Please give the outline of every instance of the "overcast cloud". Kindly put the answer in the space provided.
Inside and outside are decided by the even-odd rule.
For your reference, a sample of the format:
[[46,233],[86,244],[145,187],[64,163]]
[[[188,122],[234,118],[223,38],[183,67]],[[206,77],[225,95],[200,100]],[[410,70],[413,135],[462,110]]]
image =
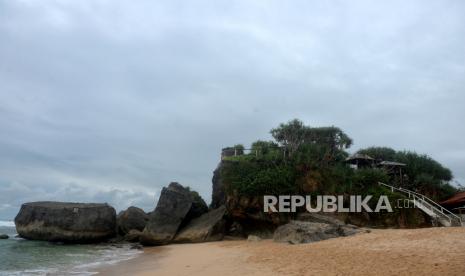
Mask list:
[[269,139],[269,129],[295,117],[313,126],[336,125],[346,131],[355,141],[352,152],[362,147],[377,145],[426,153],[451,168],[457,181],[465,184],[465,90],[465,2],[459,1],[118,1],[89,0],[69,1],[0,0],[0,219],[13,218],[22,202],[40,200],[108,202],[120,210],[134,204],[151,211],[162,187],[174,180],[197,190],[210,202],[212,172],[217,165],[222,147],[238,143],[249,144],[258,138]]

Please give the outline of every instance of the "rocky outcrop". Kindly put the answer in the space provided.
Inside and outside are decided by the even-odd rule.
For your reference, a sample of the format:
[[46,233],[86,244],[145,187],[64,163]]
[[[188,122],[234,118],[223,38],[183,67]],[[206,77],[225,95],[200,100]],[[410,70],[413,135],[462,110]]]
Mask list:
[[236,237],[246,237],[246,232],[245,234],[244,228],[239,222],[235,221],[233,221],[229,227],[228,231],[227,229],[227,233],[229,236]]
[[0,239],[9,239],[9,236],[6,234],[0,234]]
[[225,194],[225,189],[224,184],[221,177],[221,170],[222,166],[226,163],[223,161],[218,164],[218,165],[216,169],[215,169],[213,173],[212,184],[212,200],[210,206],[210,207],[214,209],[220,207],[220,206],[225,204],[226,199]]
[[323,223],[337,225],[345,225],[345,223],[334,215],[331,215],[319,213],[299,213],[297,216],[297,220],[300,221]]
[[106,204],[82,203],[50,202],[33,202],[23,204],[18,214],[15,219],[16,230],[20,237],[27,239],[79,243],[97,242],[109,239],[115,235],[116,223],[116,213],[114,208]]
[[169,184],[169,186],[163,188],[155,210],[150,214],[148,222],[141,237],[141,242],[146,245],[160,245],[169,243],[174,237],[182,225],[186,225],[190,219],[191,220],[202,213],[197,210],[203,209],[197,204],[203,204],[196,201],[191,191],[178,183],[174,182]]
[[232,220],[241,224],[245,235],[257,232],[261,232],[265,228],[273,230],[278,226],[290,221],[290,217],[289,214],[283,213],[263,213],[263,196],[253,196],[239,195],[227,189],[228,184],[220,173],[231,165],[231,161],[223,160],[218,165],[213,174],[212,183],[212,201],[210,207],[213,208],[217,208],[222,205],[225,205],[229,215]]
[[349,225],[331,224],[314,222],[296,221],[292,221],[289,223],[281,226],[277,228],[275,232],[273,237],[274,241],[279,242],[285,242],[293,244],[308,243],[313,242],[344,236],[348,236],[353,235],[360,232],[360,231],[357,227]]
[[284,224],[290,221],[290,213],[283,213],[275,212],[265,213],[263,210],[263,196],[249,196],[230,194],[232,195],[227,195],[226,204],[225,204],[230,215],[233,220],[241,222],[243,226],[248,226],[264,224],[269,225],[274,225],[276,226]]
[[226,212],[225,206],[220,206],[218,209],[212,210],[193,220],[176,235],[174,242],[181,243],[189,243],[204,242],[222,240],[224,236],[225,230],[226,220],[224,219]]
[[142,232],[138,230],[132,229],[124,236],[124,240],[130,242],[139,242],[142,234]]
[[142,209],[135,207],[131,206],[126,210],[121,212],[117,217],[117,221],[118,233],[122,235],[126,235],[132,230],[143,231],[148,220],[148,216]]
[[190,191],[190,195],[192,202],[191,208],[185,218],[183,223],[186,223],[195,218],[199,217],[204,214],[208,212],[208,207],[204,200],[201,197],[196,191]]

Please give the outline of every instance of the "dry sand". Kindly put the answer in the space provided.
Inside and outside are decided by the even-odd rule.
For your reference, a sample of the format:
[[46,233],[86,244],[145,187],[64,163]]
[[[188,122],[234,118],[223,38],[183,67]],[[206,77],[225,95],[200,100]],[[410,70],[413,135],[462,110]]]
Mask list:
[[238,275],[242,276],[249,275],[465,275],[465,227],[455,227],[453,228],[436,228],[405,230],[374,230],[370,233],[365,233],[350,237],[338,238],[309,244],[293,245],[278,243],[267,240],[257,242],[239,241],[228,241],[198,244],[170,245],[161,247],[149,248],[138,258],[112,266],[108,267],[101,271],[101,275],[132,275],[147,276],[151,275],[164,276],[210,275],[221,276]]

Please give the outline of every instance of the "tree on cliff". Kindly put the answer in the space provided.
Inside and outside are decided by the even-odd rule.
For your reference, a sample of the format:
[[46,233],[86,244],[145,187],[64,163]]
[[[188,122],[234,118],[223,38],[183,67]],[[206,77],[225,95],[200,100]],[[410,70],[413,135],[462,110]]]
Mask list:
[[305,126],[302,121],[295,119],[286,123],[282,123],[278,127],[271,130],[270,132],[275,140],[281,145],[287,149],[291,155],[297,151],[302,145],[310,145],[314,144],[323,145],[327,147],[331,154],[333,154],[338,150],[343,150],[349,148],[353,142],[351,138],[339,128],[333,126],[329,127],[316,127]]
[[285,124],[281,123],[278,128],[273,128],[270,132],[273,137],[280,145],[284,147],[288,150],[290,154],[294,153],[304,142],[307,128],[300,120],[294,119]]
[[[301,120],[295,119],[278,126],[270,131],[276,142],[259,140],[253,143],[251,153],[238,156],[228,157],[236,161],[223,168],[223,177],[231,184],[230,188],[240,193],[257,195],[263,192],[288,193],[293,190],[303,192],[340,193],[353,192],[358,189],[362,192],[369,189],[378,189],[377,182],[381,181],[394,183],[397,179],[388,175],[386,171],[378,168],[368,168],[363,171],[353,171],[344,162],[348,154],[345,150],[352,145],[352,139],[338,127],[314,127],[306,126]],[[403,171],[406,175],[403,183],[404,187],[416,190],[440,200],[452,194],[456,189],[447,183],[453,178],[450,170],[428,156],[406,151],[398,152],[388,147],[371,147],[365,149],[361,149],[358,153],[366,154],[378,160],[401,162],[407,164]]]
[[404,171],[406,178],[403,185],[411,189],[418,191],[434,198],[445,198],[452,195],[457,190],[448,183],[453,177],[450,170],[429,156],[424,154],[419,154],[409,151],[396,151],[393,149],[386,147],[370,147],[368,148],[359,150],[358,153],[370,155],[369,156],[378,160],[399,162],[406,164]]

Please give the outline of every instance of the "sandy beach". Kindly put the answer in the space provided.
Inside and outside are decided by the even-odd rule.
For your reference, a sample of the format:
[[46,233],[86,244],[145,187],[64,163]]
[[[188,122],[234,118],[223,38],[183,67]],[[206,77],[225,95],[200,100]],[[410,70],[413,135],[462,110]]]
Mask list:
[[370,233],[359,234],[355,236],[333,239],[310,244],[294,245],[276,243],[270,240],[265,240],[257,242],[239,241],[227,241],[197,244],[183,244],[158,247],[146,248],[140,257],[102,269],[99,275],[137,275],[141,276],[158,275],[219,275],[223,276],[232,275],[387,275],[465,275],[465,228],[455,228],[435,228],[404,230],[374,230]]

